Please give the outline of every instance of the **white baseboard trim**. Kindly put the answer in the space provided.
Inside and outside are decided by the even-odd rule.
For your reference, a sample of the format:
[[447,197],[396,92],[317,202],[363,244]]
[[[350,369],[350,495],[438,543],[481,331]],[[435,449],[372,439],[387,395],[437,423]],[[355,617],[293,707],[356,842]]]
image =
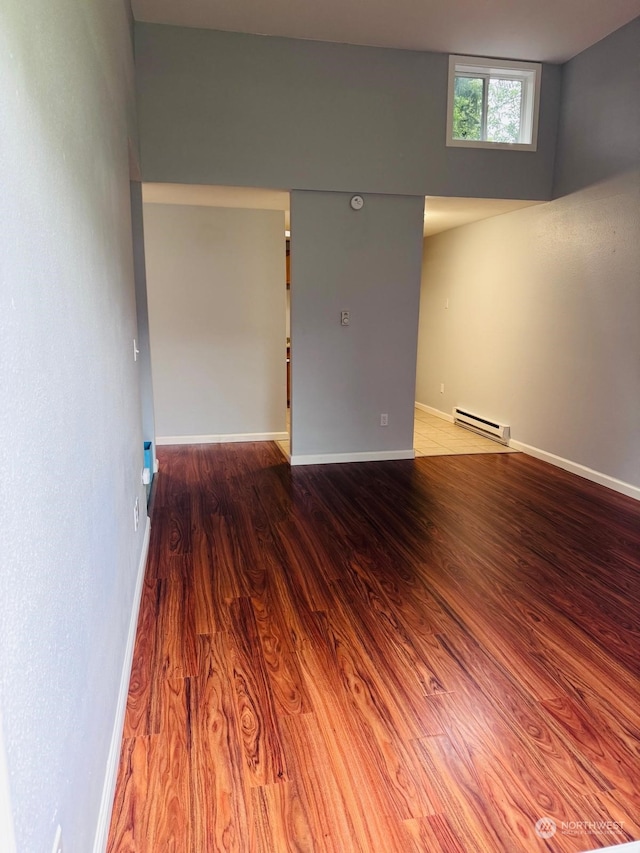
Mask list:
[[[508,446],[514,449],[542,460],[589,480],[605,486],[640,501],[640,488],[600,472],[551,453],[515,440],[511,438]],[[434,408],[415,401],[415,407],[418,409],[450,422],[454,422],[453,415],[442,412]]]
[[[600,848],[589,852],[591,853],[640,853],[640,841],[633,841],[604,848]],[[624,823],[622,820],[620,823]]]
[[640,500],[640,488],[580,464],[524,443],[511,439],[509,443],[510,447],[542,460],[577,475],[638,500]]
[[289,458],[291,466],[295,466],[317,464],[328,464],[357,462],[403,460],[415,458],[415,451],[412,449],[408,450],[388,451],[374,451],[343,453],[333,453],[309,455],[291,455]]
[[228,434],[165,436],[158,436],[156,439],[156,445],[210,444],[245,442],[270,441],[278,441],[285,440],[289,437],[287,432],[270,432],[266,433]]
[[287,461],[288,462],[290,463],[291,457],[290,453],[285,450],[282,446],[280,442],[278,442],[278,447],[280,451]]
[[97,825],[94,841],[93,853],[105,853],[114,799],[128,693],[137,628],[139,611],[150,540],[150,520],[147,516],[142,549],[139,562],[131,614],[123,664],[114,722]]
[[15,853],[16,849],[11,801],[9,783],[9,773],[7,768],[1,708],[0,709],[0,836],[3,853]]
[[416,401],[415,404],[415,408],[428,413],[451,423],[453,423],[453,415],[443,412],[425,404],[420,403]]

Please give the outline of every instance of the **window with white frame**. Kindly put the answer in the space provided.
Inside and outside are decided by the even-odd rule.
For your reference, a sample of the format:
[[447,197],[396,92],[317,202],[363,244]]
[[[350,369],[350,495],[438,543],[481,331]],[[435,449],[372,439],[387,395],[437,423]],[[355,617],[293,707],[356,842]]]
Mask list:
[[535,151],[537,146],[537,134],[541,64],[463,56],[450,56],[447,128],[447,145],[461,147],[497,148]]

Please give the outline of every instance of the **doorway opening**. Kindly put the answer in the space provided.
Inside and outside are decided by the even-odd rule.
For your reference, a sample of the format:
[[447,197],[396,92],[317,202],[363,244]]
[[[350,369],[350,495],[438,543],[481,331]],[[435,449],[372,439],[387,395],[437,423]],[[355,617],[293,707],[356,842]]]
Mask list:
[[289,191],[281,190],[170,184],[143,184],[146,256],[157,444],[287,441],[289,437],[287,418],[291,396],[287,381],[291,334],[287,294],[286,233],[288,229]]
[[[483,308],[490,296],[476,286],[483,272],[478,266],[478,231],[461,227],[539,203],[531,200],[460,198],[426,196],[425,200],[423,255],[417,357],[414,447],[417,456],[516,452],[511,448],[455,424],[452,413],[454,406],[468,407],[479,395],[477,384],[478,364],[483,355],[482,342],[487,335]],[[479,414],[489,418],[497,417],[496,412],[483,410]],[[440,233],[456,229],[455,234],[440,239]],[[486,409],[492,409],[496,403],[487,397]]]

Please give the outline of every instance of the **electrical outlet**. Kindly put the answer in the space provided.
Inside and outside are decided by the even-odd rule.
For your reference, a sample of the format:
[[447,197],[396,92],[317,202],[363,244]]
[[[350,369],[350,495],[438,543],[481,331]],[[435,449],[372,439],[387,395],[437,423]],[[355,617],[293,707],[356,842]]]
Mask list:
[[440,393],[443,394],[444,394],[445,390],[445,386],[444,383],[441,383],[440,388]]
[[346,326],[350,325],[350,312],[348,311],[342,311],[341,314],[341,324],[342,326]]
[[62,829],[60,825],[58,825],[56,831],[52,848],[52,853],[63,853],[62,833]]
[[139,526],[139,514],[140,516],[139,507],[139,499],[140,498],[136,497],[134,507],[134,530],[137,531]]
[[384,427],[388,426],[388,414],[383,412],[380,416],[380,427]]

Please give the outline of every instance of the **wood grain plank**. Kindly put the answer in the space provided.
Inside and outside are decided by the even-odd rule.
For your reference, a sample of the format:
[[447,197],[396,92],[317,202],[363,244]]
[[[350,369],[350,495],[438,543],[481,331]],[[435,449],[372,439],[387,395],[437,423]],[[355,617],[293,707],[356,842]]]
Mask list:
[[403,698],[403,713],[409,712],[414,719],[417,736],[438,733],[430,719],[431,708],[425,697],[434,693],[447,692],[447,670],[440,665],[445,658],[435,636],[428,632],[409,632],[398,617],[383,591],[375,589],[364,581],[355,582],[350,578],[331,583],[336,605],[332,609],[332,618],[357,639],[360,652],[368,657],[392,693]]
[[[354,802],[354,792],[351,788],[352,781],[349,776],[336,774],[337,763],[332,760],[329,748],[314,714],[307,714],[285,719],[282,724],[284,743],[290,766],[291,776],[295,781],[297,792],[319,848],[339,852],[358,848],[364,839],[362,831],[358,833],[355,822],[350,816],[355,810],[349,806]],[[364,817],[360,816],[360,824]]]
[[610,783],[608,790],[614,788],[624,793],[640,816],[640,788],[634,781],[634,775],[640,771],[640,732],[637,741],[637,749],[635,753],[627,747],[605,726],[599,725],[586,708],[582,708],[567,695],[551,700],[545,700],[541,705],[567,735],[572,744],[597,768]]
[[438,814],[422,818],[404,821],[404,825],[411,840],[411,848],[418,853],[430,852],[428,853],[466,853],[461,841],[454,832],[446,816]]
[[422,761],[435,789],[439,807],[437,812],[446,814],[455,835],[462,839],[465,849],[479,849],[496,850],[509,849],[509,833],[497,814],[482,794],[478,780],[474,776],[473,772],[457,754],[449,738],[443,735],[420,739],[414,742],[414,748]]
[[197,673],[196,638],[194,622],[193,591],[189,577],[180,569],[169,573],[166,578],[158,580],[158,613],[156,625],[157,674],[165,678],[183,678]]
[[223,615],[219,611],[214,594],[214,576],[215,568],[207,538],[201,526],[193,534],[192,541],[192,572],[194,629],[198,635],[210,635],[215,633],[224,626],[225,622]]
[[[109,851],[254,852],[287,850],[481,853],[571,853],[640,836],[637,775],[640,757],[640,506],[635,502],[521,454],[422,458],[414,461],[289,469],[271,443],[158,448],[161,469],[155,490],[150,553],[142,598]],[[558,821],[558,833],[546,842],[535,834],[535,821],[546,814]],[[585,835],[570,829],[580,821],[593,824]]]
[[195,851],[236,851],[240,853],[248,849],[251,837],[250,822],[249,792],[244,777],[241,744],[235,716],[233,689],[228,674],[229,657],[228,640],[222,633],[214,636],[200,636],[198,646],[198,675],[192,681],[190,714],[192,733],[192,748],[190,756],[190,774],[192,789],[193,813],[192,831]]
[[209,558],[212,569],[212,579],[213,585],[212,594],[218,620],[226,629],[227,623],[225,618],[231,601],[245,595],[248,591],[245,586],[242,574],[243,561],[234,529],[230,520],[226,516],[206,515],[203,521],[209,552]]
[[288,776],[285,757],[282,748],[278,720],[266,665],[261,651],[256,623],[249,598],[241,598],[231,602],[230,613],[231,631],[229,639],[230,653],[230,666],[235,694],[235,709],[242,744],[245,773],[251,786],[259,787],[287,780]]
[[269,853],[290,853],[312,853],[312,851],[330,849],[324,845],[317,846],[328,839],[319,839],[312,831],[304,805],[299,797],[295,783],[285,782],[281,784],[260,787],[251,789],[251,802],[254,825],[255,849]]
[[[419,668],[410,665],[403,671],[400,663],[408,663],[405,655],[399,656],[397,648],[387,640],[379,619],[371,620],[368,625],[361,616],[361,611],[354,612],[347,609],[338,592],[335,606],[326,620],[326,630],[344,685],[350,685],[348,673],[357,673],[356,678],[366,679],[367,687],[376,694],[371,697],[377,709],[383,709],[395,732],[405,740],[424,735],[441,733],[441,727],[432,712],[432,707],[423,692],[420,676],[428,668],[426,664]],[[399,673],[405,671],[406,678],[399,678]],[[357,697],[362,695],[358,690]]]
[[191,520],[190,503],[187,497],[179,505],[162,507],[155,509],[151,533],[149,555],[149,563],[151,574],[158,579],[167,577],[170,572],[171,558],[191,553]]
[[324,548],[323,543],[310,537],[308,531],[304,526],[293,524],[288,521],[280,524],[277,527],[284,552],[291,574],[291,581],[296,583],[301,591],[308,608],[314,611],[327,611],[331,597],[327,584],[326,569],[324,562]]
[[[347,704],[340,699],[338,673],[327,663],[330,658],[323,632],[323,619],[317,614],[317,620],[309,626],[310,638],[297,652],[307,683],[315,718],[322,740],[310,745],[308,738],[313,736],[313,729],[298,742],[298,749],[318,758],[320,763],[308,763],[294,748],[294,768],[296,759],[301,763],[303,778],[307,778],[314,767],[330,766],[329,785],[333,776],[336,780],[340,796],[345,802],[348,831],[352,837],[352,849],[366,851],[376,849],[382,838],[388,850],[403,850],[406,845],[406,836],[387,788],[385,776],[380,774],[379,762],[370,760],[369,753],[368,732],[361,732]],[[282,722],[290,733],[293,726],[313,725],[307,717],[289,717]],[[309,781],[315,786],[312,775]],[[334,801],[338,816],[338,804]]]
[[285,715],[307,713],[312,709],[306,688],[285,622],[276,603],[271,595],[265,594],[259,598],[251,599],[263,657],[267,670],[277,712]]
[[149,735],[159,732],[159,721],[157,715],[154,716],[154,692],[157,687],[156,673],[157,640],[156,623],[159,605],[158,598],[157,581],[147,573],[143,586],[127,701],[123,731],[123,738],[127,739],[143,735]]
[[165,704],[165,724],[163,733],[126,739],[123,744],[107,853],[120,853],[126,851],[145,853],[161,850],[171,853],[193,853],[191,832],[192,820],[189,766],[190,733],[186,709],[187,703],[188,680],[176,680],[168,691]]
[[[551,771],[555,780],[560,780],[567,791],[582,789],[585,785],[597,790],[608,790],[611,786],[609,781],[580,749],[555,726],[552,718],[518,686],[517,681],[487,658],[479,647],[458,636],[456,640],[460,661],[470,675],[470,688],[451,695],[448,711],[456,707],[454,725],[470,723],[465,734],[467,740],[478,735],[478,726],[474,726],[474,719],[490,719],[495,727],[515,733],[521,750],[530,757],[529,766],[537,760],[544,761],[547,772]],[[449,648],[453,647],[452,641],[448,640]]]
[[[407,744],[413,733],[412,728],[405,725],[399,709],[390,693],[381,687],[359,651],[321,614],[316,614],[318,632],[314,640],[316,672],[318,656],[324,661],[324,670],[329,674],[331,700],[326,707],[327,714],[338,715],[343,724],[347,723],[350,738],[362,754],[362,760],[382,786],[380,807],[386,815],[396,817],[401,820],[433,813],[434,807],[429,795],[429,788]],[[318,705],[314,702],[314,708],[318,713]]]

